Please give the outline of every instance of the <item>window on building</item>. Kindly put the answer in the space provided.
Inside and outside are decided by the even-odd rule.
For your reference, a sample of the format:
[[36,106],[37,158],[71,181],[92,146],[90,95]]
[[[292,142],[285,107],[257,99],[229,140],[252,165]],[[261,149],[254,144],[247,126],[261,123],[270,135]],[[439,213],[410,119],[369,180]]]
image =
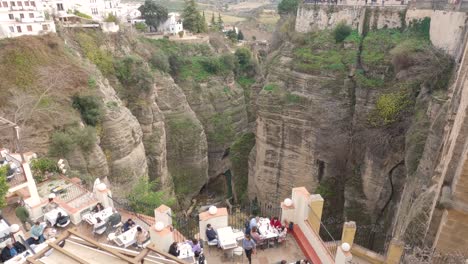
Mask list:
[[8,2],[3,2],[3,7],[8,7]]
[[57,3],[57,10],[59,11],[63,11],[64,9],[63,4],[61,3]]
[[22,6],[22,2],[21,1],[17,1],[17,5],[20,6]]
[[30,2],[31,6],[35,7],[36,5],[34,1],[32,1]]
[[13,33],[14,31],[15,33],[14,28],[13,26],[9,26],[10,33],[11,31]]
[[16,6],[15,2],[11,1],[10,4],[12,7]]
[[24,18],[24,14],[22,13],[20,13],[20,18],[23,19]]
[[91,8],[92,14],[94,15],[98,15],[98,9],[96,8]]
[[17,32],[21,33],[22,31],[21,26],[17,26]]
[[45,25],[42,25],[42,30],[47,31],[49,28],[47,24],[43,24]]
[[29,13],[29,18],[34,18],[34,13]]
[[30,6],[30,5],[29,1],[25,1],[25,6]]
[[33,26],[29,25],[28,24],[27,29],[30,33],[32,31],[32,27]]
[[9,18],[10,20],[14,20],[14,15],[13,14],[9,14]]

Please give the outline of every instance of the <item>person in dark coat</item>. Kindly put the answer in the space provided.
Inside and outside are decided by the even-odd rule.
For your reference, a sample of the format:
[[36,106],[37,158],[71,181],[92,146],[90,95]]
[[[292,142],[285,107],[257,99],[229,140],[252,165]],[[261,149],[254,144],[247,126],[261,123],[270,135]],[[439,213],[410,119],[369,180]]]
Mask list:
[[1,251],[1,257],[4,262],[8,260],[25,251],[26,250],[25,246],[20,243],[21,242],[15,242],[13,245],[10,241],[5,248]]
[[178,249],[177,242],[173,242],[170,247],[169,250],[169,254],[174,255],[172,256],[178,257],[180,253],[180,251]]

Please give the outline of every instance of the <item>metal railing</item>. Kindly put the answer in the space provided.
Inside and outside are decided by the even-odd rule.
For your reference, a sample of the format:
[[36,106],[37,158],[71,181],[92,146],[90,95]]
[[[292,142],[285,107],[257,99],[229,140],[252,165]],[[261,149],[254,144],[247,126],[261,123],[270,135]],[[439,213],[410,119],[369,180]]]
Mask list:
[[8,153],[5,153],[6,160],[10,163],[11,163],[15,164],[16,170],[13,175],[13,176],[8,178],[7,180],[10,187],[11,188],[15,187],[27,181],[22,166],[21,161],[18,160],[12,156]]
[[130,214],[136,218],[134,219],[133,220],[143,228],[147,230],[151,227],[151,223],[144,219],[136,212],[134,210],[128,202],[124,200],[118,200],[110,196],[108,196],[113,202],[114,203],[114,207],[118,210],[118,209],[122,209],[129,213]]
[[274,217],[281,219],[281,215],[282,211],[281,207],[272,205],[268,203],[261,203],[254,200],[249,203],[242,205],[235,205],[230,208],[229,217],[229,225],[235,229],[244,230],[247,222],[254,216],[265,217],[270,219]]
[[[317,235],[321,241],[328,253],[331,258],[333,259],[335,258],[339,241],[333,237],[333,236],[326,226],[322,223],[321,219],[309,208],[309,224],[311,220],[313,220],[317,221],[320,223],[319,234],[317,234]],[[313,217],[313,219],[310,219],[310,217]]]

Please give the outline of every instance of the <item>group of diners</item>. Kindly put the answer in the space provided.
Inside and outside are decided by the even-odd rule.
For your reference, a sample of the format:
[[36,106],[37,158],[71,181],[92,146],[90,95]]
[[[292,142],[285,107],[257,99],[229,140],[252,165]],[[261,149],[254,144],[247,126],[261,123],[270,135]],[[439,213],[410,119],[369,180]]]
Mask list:
[[193,239],[178,243],[174,241],[170,246],[168,252],[170,254],[189,263],[205,263],[205,258],[203,254],[203,241],[193,238]]
[[100,235],[107,231],[109,240],[111,240],[120,246],[127,247],[131,245],[142,248],[145,242],[149,241],[149,233],[140,226],[135,223],[133,219],[130,218],[123,223],[122,222],[122,216],[115,209],[110,207],[106,208],[99,202],[92,210],[91,213],[84,215],[83,217],[86,222],[93,226],[93,233]]
[[281,221],[276,217],[272,217],[271,219],[261,218],[257,216],[252,218],[248,221],[246,221],[245,228],[245,233],[250,235],[257,245],[265,246],[269,246],[269,243],[274,243],[278,244],[283,242],[286,238],[288,230],[286,226],[281,224]]

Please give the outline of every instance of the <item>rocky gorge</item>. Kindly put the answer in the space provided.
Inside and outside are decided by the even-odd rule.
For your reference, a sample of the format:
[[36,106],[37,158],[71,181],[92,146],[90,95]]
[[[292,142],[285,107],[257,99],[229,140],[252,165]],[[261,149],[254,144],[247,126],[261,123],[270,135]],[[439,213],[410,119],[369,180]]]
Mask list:
[[[22,126],[23,148],[51,158],[66,158],[71,168],[70,177],[77,176],[89,185],[97,177],[111,184],[115,196],[125,199],[140,182],[155,181],[168,200],[173,197],[178,208],[187,209],[206,186],[222,191],[216,202],[232,197],[237,204],[255,199],[275,206],[290,193],[292,187],[302,186],[325,197],[325,219],[331,219],[340,224],[345,220],[352,220],[363,226],[378,225],[382,236],[368,240],[365,246],[382,245],[397,220],[395,216],[405,189],[415,178],[429,178],[432,162],[441,140],[450,78],[453,73],[453,58],[432,46],[428,34],[428,21],[423,19],[412,25],[394,29],[373,27],[368,20],[360,32],[352,30],[342,39],[337,39],[330,28],[302,34],[294,30],[295,21],[293,17],[283,19],[278,26],[275,44],[265,59],[261,61],[245,47],[231,53],[220,54],[207,44],[185,44],[164,40],[152,40],[127,31],[109,35],[93,30],[62,30],[58,36],[25,37],[0,41],[0,68],[9,73],[0,80],[1,114]],[[0,145],[13,146],[11,134],[0,134]]]

